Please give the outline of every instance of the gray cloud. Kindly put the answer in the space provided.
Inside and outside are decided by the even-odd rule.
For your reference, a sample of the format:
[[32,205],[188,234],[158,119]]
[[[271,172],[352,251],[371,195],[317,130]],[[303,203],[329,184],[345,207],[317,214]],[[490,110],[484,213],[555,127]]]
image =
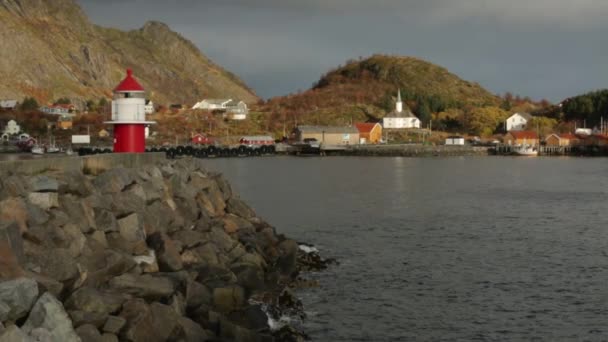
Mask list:
[[598,0],[423,0],[310,0],[306,1],[272,0],[177,0],[171,1],[129,0],[123,1],[79,0],[82,6],[95,23],[127,29],[140,27],[144,22],[152,19],[163,21],[192,41],[214,61],[239,75],[263,97],[275,96],[307,88],[324,72],[348,59],[379,53],[411,55],[442,65],[465,79],[476,81],[494,92],[510,91],[538,98],[557,100],[570,95],[604,86],[604,80],[608,78],[608,63],[603,60],[608,52],[604,36],[608,26],[604,19],[608,13],[608,1]]

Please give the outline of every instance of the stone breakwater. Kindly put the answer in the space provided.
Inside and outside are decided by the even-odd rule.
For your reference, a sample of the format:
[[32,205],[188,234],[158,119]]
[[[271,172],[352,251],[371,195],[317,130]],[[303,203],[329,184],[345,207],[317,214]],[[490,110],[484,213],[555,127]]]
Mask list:
[[34,175],[3,170],[0,175],[0,342],[16,341],[89,342],[131,341],[135,342],[174,341],[302,341],[305,335],[290,326],[277,323],[281,315],[289,314],[304,317],[300,301],[292,295],[288,287],[303,280],[298,275],[300,271],[325,267],[324,260],[303,251],[296,242],[278,233],[232,192],[230,185],[219,175],[205,171],[200,162],[189,158],[177,161],[164,161],[132,168],[118,167],[104,171],[88,169],[44,170]]
[[393,156],[416,157],[440,157],[463,156],[483,156],[488,155],[488,148],[475,146],[448,146],[440,145],[436,146],[412,144],[413,145],[364,145],[352,146],[345,150],[339,152],[339,154],[357,156]]

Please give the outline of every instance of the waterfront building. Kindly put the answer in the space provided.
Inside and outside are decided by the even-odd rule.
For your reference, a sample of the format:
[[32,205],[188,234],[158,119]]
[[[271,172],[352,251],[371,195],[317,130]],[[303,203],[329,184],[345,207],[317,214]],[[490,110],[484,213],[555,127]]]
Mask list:
[[465,145],[465,141],[464,137],[460,136],[450,136],[445,139],[445,145],[454,146],[463,146]]
[[421,128],[421,122],[411,111],[406,105],[404,111],[404,105],[401,98],[400,90],[399,89],[395,110],[387,114],[383,119],[383,128],[388,129],[398,129],[417,128]]
[[205,99],[193,105],[192,109],[199,109],[211,111],[219,111],[223,112],[224,118],[235,120],[245,120],[247,117],[249,111],[246,102],[230,99]]
[[545,144],[548,146],[557,146],[564,147],[578,145],[580,142],[580,138],[575,135],[570,133],[562,134],[558,134],[554,133],[549,135],[545,139]]
[[359,144],[359,132],[357,128],[352,126],[298,126],[293,130],[292,137],[298,142],[303,143],[309,141],[316,141],[321,144],[326,145],[354,145]]
[[514,146],[524,146],[522,145],[531,146],[538,146],[538,134],[534,131],[509,131],[503,138],[503,143],[507,145]]
[[355,126],[359,133],[359,140],[360,144],[376,144],[381,142],[382,138],[382,126],[378,123],[356,123]]
[[515,113],[508,118],[507,118],[505,126],[507,132],[512,131],[521,131],[526,129],[526,126],[528,122],[532,117],[531,115],[527,113],[522,112],[520,113]]

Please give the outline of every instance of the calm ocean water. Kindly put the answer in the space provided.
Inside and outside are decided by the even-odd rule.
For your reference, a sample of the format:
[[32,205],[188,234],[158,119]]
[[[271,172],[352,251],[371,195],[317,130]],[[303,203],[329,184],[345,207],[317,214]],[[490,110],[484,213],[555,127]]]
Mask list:
[[608,340],[608,159],[492,157],[429,159],[387,158],[278,158],[222,159],[207,161],[209,168],[223,172],[240,194],[267,220],[290,237],[317,245],[325,256],[338,258],[341,264],[326,272],[314,275],[321,283],[321,288],[299,292],[309,316],[304,324],[314,341],[513,341],[524,340],[559,341]]
[[[320,288],[298,291],[308,315],[303,327],[315,341],[608,341],[608,159],[476,157],[458,158],[409,158],[273,157],[266,158],[209,159],[205,161],[209,169],[224,173],[235,189],[260,215],[288,236],[317,246],[325,257],[337,258],[341,263],[324,272],[309,276],[320,281]],[[2,160],[16,158],[11,155],[1,155]]]

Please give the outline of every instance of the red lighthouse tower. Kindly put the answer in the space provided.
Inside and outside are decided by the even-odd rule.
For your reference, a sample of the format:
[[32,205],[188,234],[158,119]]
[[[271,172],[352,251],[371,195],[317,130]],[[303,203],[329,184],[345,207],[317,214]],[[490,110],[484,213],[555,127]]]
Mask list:
[[105,122],[114,126],[114,153],[140,153],[145,152],[145,127],[156,123],[152,121],[146,121],[145,114],[145,93],[143,88],[132,75],[132,70],[128,68],[126,77],[114,90],[114,95],[112,103],[112,121]]

